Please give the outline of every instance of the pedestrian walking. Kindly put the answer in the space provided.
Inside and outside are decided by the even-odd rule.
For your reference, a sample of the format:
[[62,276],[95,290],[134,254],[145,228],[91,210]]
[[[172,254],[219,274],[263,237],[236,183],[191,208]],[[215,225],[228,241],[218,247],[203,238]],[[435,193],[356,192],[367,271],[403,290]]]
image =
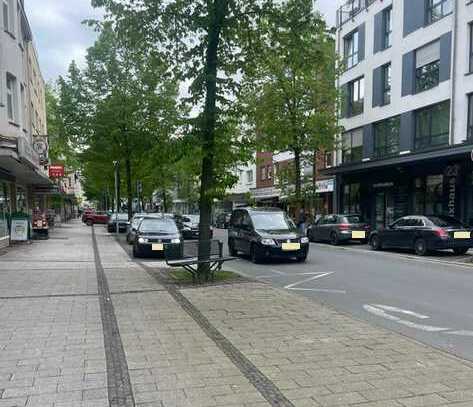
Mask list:
[[300,208],[298,216],[297,223],[300,233],[305,236],[306,215],[304,208]]

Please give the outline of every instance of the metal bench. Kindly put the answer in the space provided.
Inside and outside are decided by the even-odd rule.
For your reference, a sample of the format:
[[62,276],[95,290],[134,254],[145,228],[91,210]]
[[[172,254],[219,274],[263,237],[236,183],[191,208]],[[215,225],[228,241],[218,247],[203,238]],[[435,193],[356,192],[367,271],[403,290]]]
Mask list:
[[[221,270],[223,263],[236,259],[235,257],[227,256],[223,256],[223,241],[215,240],[202,241],[204,242],[194,241],[183,241],[180,245],[170,244],[165,244],[164,248],[166,264],[172,267],[180,267],[191,273],[193,280],[196,281],[198,275],[197,271],[200,264],[209,264],[209,270],[213,278],[216,272]],[[204,244],[205,252],[209,254],[209,259],[199,259],[199,243]]]

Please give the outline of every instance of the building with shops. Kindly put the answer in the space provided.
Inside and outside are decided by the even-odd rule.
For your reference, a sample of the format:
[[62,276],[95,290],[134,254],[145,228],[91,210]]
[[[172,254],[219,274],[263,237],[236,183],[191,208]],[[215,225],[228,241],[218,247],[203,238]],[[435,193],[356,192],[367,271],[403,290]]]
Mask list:
[[[289,175],[293,170],[294,158],[294,154],[286,151],[277,153],[265,152],[258,152],[256,162],[256,185],[251,191],[251,195],[258,206],[277,206],[288,210],[288,195],[294,191],[294,185],[290,181],[293,175]],[[301,170],[301,178],[311,191],[313,190],[313,183],[315,180],[315,185],[316,197],[315,202],[307,202],[307,206],[314,210],[314,215],[319,215],[331,213],[333,208],[333,195],[335,182],[333,177],[321,174],[319,171],[332,166],[332,154],[318,154],[316,162],[316,173],[314,181],[314,165],[303,164]]]
[[23,0],[2,0],[0,11],[0,88],[0,246],[7,245],[9,241],[9,218],[12,213],[20,212],[31,214],[34,208],[46,206],[46,197],[42,192],[50,183],[47,173],[46,111],[45,106],[44,83],[39,67],[33,43],[31,30],[23,6]]
[[401,216],[409,214],[448,214],[473,223],[473,4],[470,0],[350,0],[339,9],[337,15],[337,49],[344,62],[344,71],[339,80],[343,100],[340,123],[344,130],[331,168],[323,173],[336,176],[336,210],[346,213],[362,213],[373,225],[384,226]]

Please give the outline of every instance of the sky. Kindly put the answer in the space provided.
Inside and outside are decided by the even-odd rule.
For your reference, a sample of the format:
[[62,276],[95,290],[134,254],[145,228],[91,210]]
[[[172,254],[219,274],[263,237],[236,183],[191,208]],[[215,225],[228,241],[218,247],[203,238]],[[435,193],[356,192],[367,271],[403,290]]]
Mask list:
[[[83,66],[87,49],[93,44],[97,34],[91,28],[80,23],[84,20],[93,18],[97,19],[101,17],[101,12],[91,7],[90,0],[25,0],[25,8],[33,33],[35,44],[38,52],[41,69],[45,81],[54,81],[61,75],[65,75],[70,62],[74,60],[81,66]],[[329,24],[333,25],[335,21],[336,5],[339,0],[317,0],[317,5]]]

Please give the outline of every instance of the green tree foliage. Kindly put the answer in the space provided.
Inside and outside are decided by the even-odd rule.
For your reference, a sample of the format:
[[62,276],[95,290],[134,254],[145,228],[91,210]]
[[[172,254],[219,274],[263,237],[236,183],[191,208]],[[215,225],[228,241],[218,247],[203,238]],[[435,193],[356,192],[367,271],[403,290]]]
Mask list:
[[304,164],[313,164],[317,152],[333,148],[333,140],[338,131],[336,114],[338,99],[338,94],[335,86],[337,73],[336,68],[336,57],[334,40],[323,19],[313,8],[313,0],[289,0],[275,5],[260,26],[260,35],[254,44],[252,57],[253,69],[249,70],[244,78],[248,117],[253,125],[252,130],[258,132],[258,140],[260,148],[270,151],[291,151],[294,155],[294,168],[289,172],[293,178],[295,200],[300,204],[302,199],[304,178],[301,173],[301,169]]

